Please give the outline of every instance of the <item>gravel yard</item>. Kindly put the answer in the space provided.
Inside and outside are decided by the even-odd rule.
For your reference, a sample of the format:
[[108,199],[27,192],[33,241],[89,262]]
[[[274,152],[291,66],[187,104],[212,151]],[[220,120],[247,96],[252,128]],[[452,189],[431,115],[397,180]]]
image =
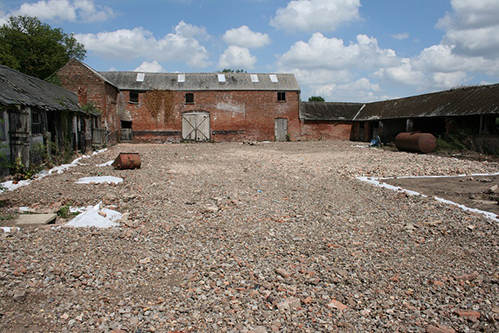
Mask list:
[[[82,160],[83,164],[0,196],[3,203],[2,214],[12,214],[25,206],[36,212],[53,212],[68,204],[77,207],[102,204],[125,214],[118,227],[110,229],[31,227],[0,235],[0,332],[284,332],[351,331],[452,332],[499,331],[499,251],[498,222],[422,196],[410,196],[359,181],[356,176],[383,177],[493,173],[499,171],[499,163],[460,160],[434,156],[355,147],[355,142],[334,142],[238,143],[206,144],[118,145],[90,158]],[[96,166],[115,159],[119,152],[139,152],[143,166],[136,170],[115,170],[110,166]],[[79,178],[100,175],[122,177],[123,184],[74,184]]]

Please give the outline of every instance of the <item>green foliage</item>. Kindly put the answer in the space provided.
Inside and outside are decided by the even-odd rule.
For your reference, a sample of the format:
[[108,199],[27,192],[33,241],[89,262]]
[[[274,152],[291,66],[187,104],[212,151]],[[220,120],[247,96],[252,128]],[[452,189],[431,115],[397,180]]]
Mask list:
[[78,212],[72,212],[70,211],[71,203],[65,203],[67,204],[63,205],[57,213],[59,217],[66,219],[69,218],[73,218],[73,217],[78,215],[80,213]]
[[12,214],[8,214],[6,215],[0,215],[0,221],[3,221],[12,220],[16,217]]
[[53,74],[46,78],[45,77],[45,81],[46,81],[54,85],[59,86],[61,87],[62,85],[60,78],[57,74],[57,73],[54,72]]
[[38,18],[25,15],[25,16],[10,17],[7,23],[0,27],[0,64],[8,66],[23,73],[42,79],[47,78],[61,67],[70,59],[74,57],[80,60],[85,58],[86,51],[83,44],[77,42],[73,34],[65,34],[61,28],[52,28],[47,24],[41,22]]
[[323,97],[319,96],[313,96],[309,97],[308,101],[311,102],[317,101],[320,102],[325,102],[325,99]]
[[12,176],[15,181],[26,180],[30,179],[36,174],[38,170],[37,170],[33,167],[27,167],[23,164],[21,156],[17,157],[13,165],[12,164],[11,172]]
[[437,138],[437,142],[436,151],[453,151],[457,150],[461,151],[468,150],[463,141],[467,136],[463,133],[447,133],[442,135]]
[[99,113],[97,114],[102,114],[100,109],[99,108],[93,101],[90,101],[86,103],[88,104],[83,105],[82,108],[85,112],[92,114]]
[[248,73],[245,70],[241,69],[235,69],[237,70],[229,69],[224,69],[220,72],[223,73]]

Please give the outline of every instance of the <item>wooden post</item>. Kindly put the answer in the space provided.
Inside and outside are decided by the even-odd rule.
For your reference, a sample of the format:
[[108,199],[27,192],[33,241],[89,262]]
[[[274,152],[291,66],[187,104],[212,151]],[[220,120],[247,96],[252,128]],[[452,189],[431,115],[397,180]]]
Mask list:
[[409,117],[406,121],[406,132],[413,132],[414,128],[414,120],[410,118]]

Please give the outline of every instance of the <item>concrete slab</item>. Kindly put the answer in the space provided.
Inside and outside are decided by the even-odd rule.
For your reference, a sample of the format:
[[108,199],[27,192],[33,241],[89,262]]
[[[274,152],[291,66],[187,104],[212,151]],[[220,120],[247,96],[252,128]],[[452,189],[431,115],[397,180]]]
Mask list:
[[22,214],[18,216],[19,217],[13,221],[17,225],[45,225],[55,221],[57,214]]

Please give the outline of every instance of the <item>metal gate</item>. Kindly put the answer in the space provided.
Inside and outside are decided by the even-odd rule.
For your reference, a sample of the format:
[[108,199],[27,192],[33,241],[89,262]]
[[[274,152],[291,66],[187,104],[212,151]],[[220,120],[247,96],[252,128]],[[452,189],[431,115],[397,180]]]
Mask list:
[[182,114],[182,139],[188,141],[195,141],[199,142],[206,141],[210,141],[211,139],[210,120],[210,116],[208,112],[191,112]]
[[275,140],[278,141],[286,141],[288,138],[288,120],[285,118],[276,118],[275,121]]

